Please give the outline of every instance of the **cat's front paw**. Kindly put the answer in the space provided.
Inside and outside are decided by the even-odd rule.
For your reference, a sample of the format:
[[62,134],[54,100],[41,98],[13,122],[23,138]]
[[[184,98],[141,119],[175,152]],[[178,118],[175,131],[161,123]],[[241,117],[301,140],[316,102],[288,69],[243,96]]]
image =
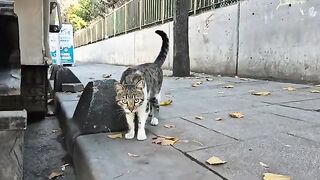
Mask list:
[[138,140],[143,141],[141,140],[146,140],[147,138],[145,131],[138,131],[137,138]]
[[152,126],[157,126],[158,124],[158,119],[155,117],[153,117],[150,123]]
[[133,132],[129,132],[125,134],[125,139],[133,139],[135,134],[134,135],[134,130]]

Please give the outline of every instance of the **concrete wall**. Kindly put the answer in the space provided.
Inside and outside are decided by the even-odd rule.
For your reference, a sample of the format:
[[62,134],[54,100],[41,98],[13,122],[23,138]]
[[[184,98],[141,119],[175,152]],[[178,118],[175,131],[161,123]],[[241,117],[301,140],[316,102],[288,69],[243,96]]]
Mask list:
[[21,64],[26,65],[43,65],[44,63],[43,58],[44,40],[43,33],[44,35],[43,22],[43,8],[44,0],[33,0],[29,1],[23,0],[15,0],[15,12],[18,16],[19,28],[20,48],[21,54]]
[[[194,71],[205,72],[209,73],[234,75],[236,71],[236,40],[237,36],[236,32],[237,26],[237,5],[233,5],[225,8],[200,14],[200,15],[190,17],[189,21],[190,25],[189,33],[190,53],[191,69]],[[166,32],[169,35],[170,47],[168,56],[163,68],[172,68],[173,56],[173,22],[168,23],[119,36],[85,46],[75,49],[75,58],[77,62],[86,63],[103,63],[127,65],[134,65],[149,62],[153,62],[159,53],[162,41],[158,35],[154,33],[156,30],[160,29]]]
[[[320,74],[318,68],[320,68],[320,33],[319,29],[320,25],[320,0],[246,0],[238,4],[206,12],[189,18],[189,35],[191,67],[192,71],[203,72],[212,74],[233,75],[237,74],[241,76],[268,78],[272,78],[295,81],[305,81],[320,82]],[[161,45],[161,41],[153,31],[161,29],[168,33],[170,41],[170,53],[164,68],[172,68],[172,32],[173,34],[172,22],[120,36],[89,45],[78,48],[74,51],[77,62],[89,63],[91,62],[130,65],[134,65],[146,62],[152,62],[158,54]]]
[[240,15],[240,24],[239,35],[240,39],[239,50],[239,76],[265,77],[272,77],[287,80],[320,82],[320,4],[320,0],[288,0],[279,2],[279,0],[252,0],[241,2]]

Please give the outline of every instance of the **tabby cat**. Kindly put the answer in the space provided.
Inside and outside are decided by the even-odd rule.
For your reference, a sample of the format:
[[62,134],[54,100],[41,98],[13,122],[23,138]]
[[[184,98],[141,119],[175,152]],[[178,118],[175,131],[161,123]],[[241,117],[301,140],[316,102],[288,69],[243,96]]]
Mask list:
[[145,131],[145,125],[146,121],[149,116],[151,117],[151,125],[158,126],[159,110],[160,92],[162,84],[163,78],[163,73],[161,68],[166,58],[168,52],[169,44],[169,40],[165,32],[158,30],[155,32],[162,37],[162,45],[161,50],[155,61],[152,63],[147,63],[132,67],[129,68],[124,71],[121,78],[120,83],[116,83],[115,87],[116,91],[116,101],[122,108],[126,114],[126,118],[128,125],[129,129],[125,136],[126,139],[130,139],[134,138],[135,134],[135,118],[137,115],[138,122],[137,140],[143,140],[147,139]]

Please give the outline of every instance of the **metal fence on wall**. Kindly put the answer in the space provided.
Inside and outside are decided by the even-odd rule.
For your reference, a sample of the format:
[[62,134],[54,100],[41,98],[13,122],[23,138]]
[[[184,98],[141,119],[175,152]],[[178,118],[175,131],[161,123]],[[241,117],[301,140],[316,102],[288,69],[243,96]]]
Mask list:
[[[92,22],[86,28],[79,30],[74,33],[74,41],[75,47],[78,47],[105,39],[105,38],[109,38],[132,31],[160,23],[164,23],[172,20],[173,14],[173,0],[131,0],[104,17],[100,17],[96,19]],[[195,14],[202,12],[206,10],[218,8],[227,6],[235,3],[239,0],[190,0],[190,10],[189,8],[190,15]]]

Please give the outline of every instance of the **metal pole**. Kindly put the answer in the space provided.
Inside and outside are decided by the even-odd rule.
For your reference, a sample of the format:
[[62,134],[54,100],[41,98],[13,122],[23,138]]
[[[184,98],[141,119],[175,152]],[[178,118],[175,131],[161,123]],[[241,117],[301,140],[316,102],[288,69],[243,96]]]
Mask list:
[[124,7],[125,9],[125,23],[124,21],[125,25],[125,30],[124,30],[126,34],[127,32],[127,4],[126,2]]
[[142,9],[143,5],[143,0],[140,0],[139,7],[140,5],[139,9],[140,13],[139,11],[140,15],[140,20],[139,29],[143,28],[142,27],[142,22],[143,16],[142,18],[143,14],[142,11],[143,13],[143,7]]
[[197,0],[194,0],[194,14],[196,14],[197,6]]
[[114,37],[116,34],[116,15],[115,11],[113,13],[114,17],[113,17],[114,19],[113,24],[114,22],[113,26],[114,24]]
[[164,7],[165,1],[165,0],[160,1],[162,2],[161,7],[161,16],[162,24],[164,23],[164,19],[165,15],[164,17],[165,9],[165,5]]

